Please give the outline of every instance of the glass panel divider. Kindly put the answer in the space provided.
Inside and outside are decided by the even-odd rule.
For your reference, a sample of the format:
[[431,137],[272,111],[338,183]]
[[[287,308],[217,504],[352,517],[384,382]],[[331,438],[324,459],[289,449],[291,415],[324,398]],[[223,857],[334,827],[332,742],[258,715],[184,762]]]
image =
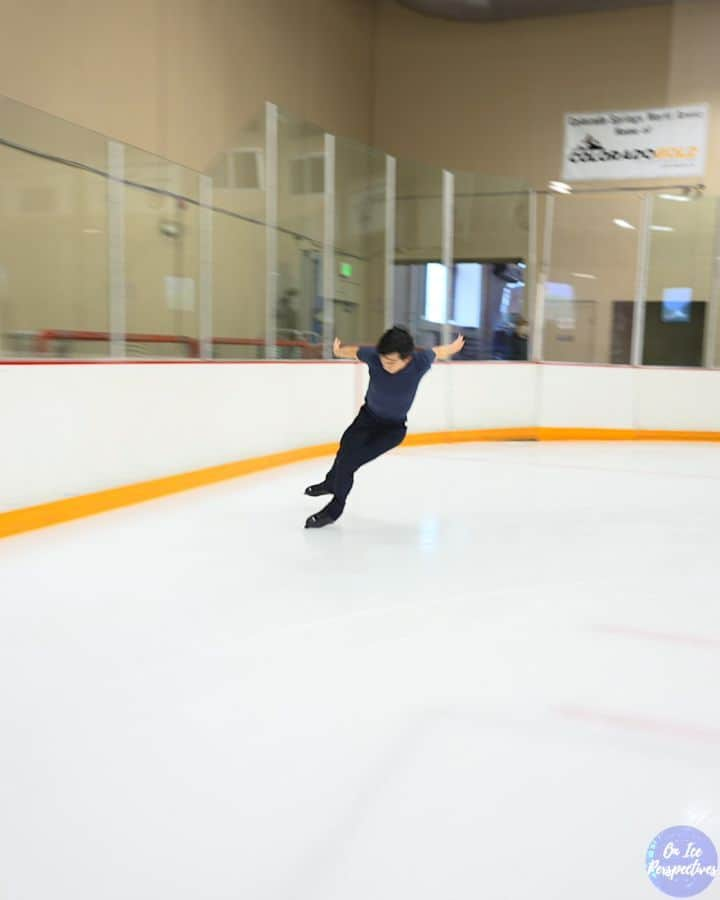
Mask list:
[[125,149],[123,144],[115,141],[107,141],[108,163],[107,204],[108,228],[108,249],[109,259],[108,288],[110,347],[109,355],[114,358],[122,358],[126,356],[126,333],[127,327],[126,288],[125,227],[125,194],[124,189],[125,167]]
[[395,324],[394,273],[394,264],[396,237],[396,180],[397,169],[395,157],[387,155],[386,160],[385,222],[385,239],[384,276],[384,323],[387,330]]
[[266,237],[266,286],[265,309],[265,359],[276,359],[276,310],[279,279],[278,259],[278,109],[276,105],[268,102],[265,107],[266,145],[265,163]]
[[649,191],[643,198],[642,216],[640,234],[637,251],[636,282],[633,311],[631,366],[641,366],[643,362],[643,354],[645,331],[645,320],[650,254],[650,229],[652,222],[652,215],[653,195]]
[[720,199],[716,199],[714,203],[715,209],[715,230],[713,246],[713,267],[711,291],[708,300],[707,318],[705,324],[705,338],[703,351],[703,365],[707,368],[716,368],[716,349],[720,299]]
[[335,136],[326,133],[324,137],[324,222],[322,268],[323,302],[323,358],[332,359],[332,346],[335,335],[334,309],[335,291],[335,221],[336,191],[335,172],[336,152]]
[[212,213],[213,195],[213,180],[208,176],[199,176],[199,200],[200,204],[199,223],[199,324],[198,330],[200,354],[201,359],[213,359],[213,217]]
[[450,326],[449,322],[453,292],[453,285],[454,231],[453,227],[454,219],[454,191],[455,180],[452,172],[443,169],[443,222],[442,245],[442,260],[445,271],[445,302],[443,314],[441,343],[446,344],[450,343]]

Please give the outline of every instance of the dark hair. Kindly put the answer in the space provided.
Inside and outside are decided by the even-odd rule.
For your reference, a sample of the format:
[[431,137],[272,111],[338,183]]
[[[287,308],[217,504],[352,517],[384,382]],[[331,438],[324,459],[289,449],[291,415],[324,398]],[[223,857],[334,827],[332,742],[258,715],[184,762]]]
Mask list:
[[401,327],[395,326],[384,333],[379,340],[376,348],[379,354],[384,355],[388,355],[392,353],[398,353],[401,358],[405,359],[411,355],[414,351],[415,347],[414,341],[410,333],[405,329]]

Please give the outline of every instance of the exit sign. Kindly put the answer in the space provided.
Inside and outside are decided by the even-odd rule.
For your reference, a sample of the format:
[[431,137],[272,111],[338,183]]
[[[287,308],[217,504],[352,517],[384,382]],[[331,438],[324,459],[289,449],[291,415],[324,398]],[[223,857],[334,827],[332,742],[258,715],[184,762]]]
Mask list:
[[340,273],[341,277],[346,278],[351,278],[353,274],[353,268],[352,264],[348,263],[340,263]]

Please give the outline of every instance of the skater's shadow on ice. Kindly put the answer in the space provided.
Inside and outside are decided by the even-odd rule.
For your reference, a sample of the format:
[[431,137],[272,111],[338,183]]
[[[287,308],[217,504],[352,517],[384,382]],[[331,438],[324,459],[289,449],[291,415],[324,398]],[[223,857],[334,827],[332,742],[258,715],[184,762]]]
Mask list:
[[338,523],[346,535],[355,539],[362,538],[366,543],[380,546],[393,545],[416,545],[423,534],[419,522],[393,522],[386,519],[381,519],[359,516],[355,514],[352,518],[348,517],[345,522]]

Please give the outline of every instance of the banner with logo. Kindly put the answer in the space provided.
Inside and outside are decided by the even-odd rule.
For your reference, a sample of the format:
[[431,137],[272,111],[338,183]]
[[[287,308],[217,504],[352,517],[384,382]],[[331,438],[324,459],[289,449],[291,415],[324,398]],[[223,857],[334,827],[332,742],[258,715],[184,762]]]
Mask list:
[[598,113],[570,114],[565,116],[563,179],[567,181],[585,181],[603,179],[644,179],[701,176],[705,174],[709,112],[708,103],[678,107],[636,111],[614,111]]

